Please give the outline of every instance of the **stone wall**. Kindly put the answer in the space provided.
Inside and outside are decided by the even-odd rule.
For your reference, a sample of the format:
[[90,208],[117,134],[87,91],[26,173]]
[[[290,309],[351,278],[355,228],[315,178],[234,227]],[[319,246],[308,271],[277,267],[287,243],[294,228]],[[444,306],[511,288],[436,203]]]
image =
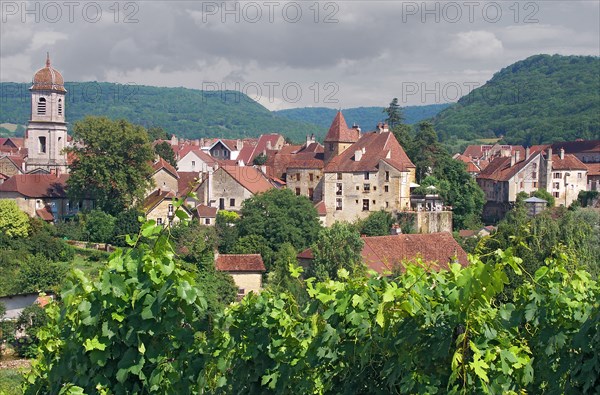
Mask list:
[[240,273],[230,272],[237,287],[244,291],[243,295],[247,294],[251,291],[258,293],[262,288],[262,273]]
[[416,228],[417,233],[425,233],[452,232],[452,211],[421,211],[417,212],[415,230]]

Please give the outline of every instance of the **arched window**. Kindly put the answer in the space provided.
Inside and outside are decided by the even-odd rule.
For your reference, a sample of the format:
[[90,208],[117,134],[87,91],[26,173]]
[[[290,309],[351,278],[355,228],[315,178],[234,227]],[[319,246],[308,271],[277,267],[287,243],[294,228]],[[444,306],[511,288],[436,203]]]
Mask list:
[[38,115],[46,115],[46,99],[43,97],[42,97],[38,99],[37,107],[37,111]]
[[59,99],[58,102],[58,115],[62,115],[63,113],[63,106],[62,99]]

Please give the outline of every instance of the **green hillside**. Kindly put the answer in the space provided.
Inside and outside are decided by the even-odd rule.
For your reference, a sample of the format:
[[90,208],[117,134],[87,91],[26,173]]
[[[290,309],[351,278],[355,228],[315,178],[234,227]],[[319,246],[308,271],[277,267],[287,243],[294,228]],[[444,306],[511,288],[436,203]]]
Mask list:
[[507,67],[496,73],[490,81],[463,97],[455,104],[438,114],[435,120],[435,126],[443,141],[452,137],[465,140],[473,140],[479,138],[491,138],[503,136],[506,143],[530,145],[562,140],[585,139],[598,139],[600,135],[600,58],[587,56],[536,55]]
[[[282,110],[273,112],[277,115],[293,120],[311,123],[325,128],[329,127],[337,111],[336,109],[321,107],[308,107],[304,108],[299,108]],[[378,122],[385,120],[386,115],[383,112],[383,107],[358,107],[354,108],[343,109],[344,117],[349,124],[355,123],[361,126],[363,130],[373,130]],[[403,114],[405,118],[405,122],[409,124],[414,124],[422,120],[432,118],[444,109],[451,105],[449,104],[433,104],[435,105],[412,106],[403,107]]]
[[[278,132],[296,141],[302,141],[307,134],[314,133],[319,136],[323,136],[327,129],[310,124],[276,116],[264,107],[241,93],[232,91],[212,92],[182,88],[166,88],[146,86],[136,86],[99,82],[69,82],[65,84],[67,91],[67,116],[70,124],[88,115],[103,115],[113,119],[122,118],[147,127],[160,126],[170,133],[189,138],[210,137],[234,138],[256,136],[265,133]],[[29,83],[0,83],[1,102],[0,123],[25,125],[29,116]]]

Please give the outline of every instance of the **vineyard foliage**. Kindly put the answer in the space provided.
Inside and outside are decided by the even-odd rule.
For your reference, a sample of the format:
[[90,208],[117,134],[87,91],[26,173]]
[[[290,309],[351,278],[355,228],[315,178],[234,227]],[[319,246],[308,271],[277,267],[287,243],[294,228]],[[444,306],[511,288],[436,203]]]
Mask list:
[[[292,294],[278,287],[250,295],[214,315],[206,316],[206,303],[191,274],[177,266],[168,233],[148,222],[139,233],[149,245],[130,238],[131,250],[115,252],[97,281],[92,282],[81,273],[74,273],[60,301],[49,306],[50,323],[38,334],[41,340],[39,354],[25,383],[25,394],[55,393],[68,394],[196,393],[223,394],[301,393],[346,394],[434,393],[443,394],[593,393],[600,387],[600,312],[600,288],[587,272],[571,267],[571,258],[560,250],[533,274],[523,271],[524,263],[509,250],[495,252],[495,264],[485,264],[473,255],[469,266],[452,265],[448,271],[430,272],[420,264],[408,265],[404,274],[394,279],[361,274],[353,277],[343,268],[335,281],[306,280],[307,301],[299,302]],[[509,304],[496,301],[508,281],[507,270],[525,277]],[[301,269],[290,264],[292,276],[299,277]]]

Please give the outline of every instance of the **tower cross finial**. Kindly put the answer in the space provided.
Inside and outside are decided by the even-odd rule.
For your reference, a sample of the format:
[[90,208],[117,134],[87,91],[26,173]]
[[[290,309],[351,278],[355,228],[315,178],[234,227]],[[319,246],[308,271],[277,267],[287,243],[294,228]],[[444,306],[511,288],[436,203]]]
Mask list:
[[49,52],[47,52],[46,67],[50,67],[50,61]]

